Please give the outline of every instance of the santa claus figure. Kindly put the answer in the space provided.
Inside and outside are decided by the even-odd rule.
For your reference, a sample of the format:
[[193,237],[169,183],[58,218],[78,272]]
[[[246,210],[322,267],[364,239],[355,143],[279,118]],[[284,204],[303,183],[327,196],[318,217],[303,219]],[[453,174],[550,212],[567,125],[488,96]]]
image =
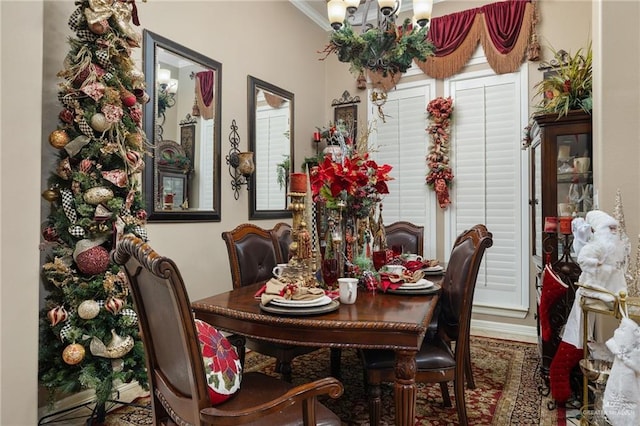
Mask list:
[[[580,299],[584,296],[599,299],[607,303],[613,302],[619,291],[626,290],[625,272],[627,255],[630,249],[627,237],[618,230],[618,221],[602,211],[595,210],[589,212],[584,220],[574,219],[573,227],[574,235],[574,247],[577,257],[577,261],[582,271],[579,280],[579,285],[593,288],[600,291],[591,291],[582,287],[578,288],[572,308],[567,320],[561,342],[550,366],[550,384],[552,396],[558,403],[563,404],[571,395],[569,376],[572,369],[583,356],[583,316]],[[592,338],[594,316],[590,315],[588,325],[589,333],[588,337]]]

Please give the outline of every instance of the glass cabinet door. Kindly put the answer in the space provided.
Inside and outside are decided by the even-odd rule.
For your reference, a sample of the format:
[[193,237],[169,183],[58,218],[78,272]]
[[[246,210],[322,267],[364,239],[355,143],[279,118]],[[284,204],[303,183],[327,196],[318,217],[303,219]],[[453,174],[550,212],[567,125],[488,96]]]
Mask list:
[[591,135],[586,133],[562,135],[557,136],[557,217],[565,216],[584,217],[586,212],[593,209],[593,179],[591,165]]

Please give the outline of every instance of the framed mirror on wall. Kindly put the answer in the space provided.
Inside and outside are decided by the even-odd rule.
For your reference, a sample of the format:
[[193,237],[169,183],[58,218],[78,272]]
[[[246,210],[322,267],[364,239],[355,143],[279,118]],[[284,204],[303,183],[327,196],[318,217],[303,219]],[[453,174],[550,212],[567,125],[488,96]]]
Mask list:
[[214,60],[145,29],[143,52],[146,83],[151,99],[144,107],[144,127],[150,146],[147,150],[152,154],[145,157],[145,169],[143,180],[145,204],[149,221],[221,221],[221,93],[222,64]]
[[248,80],[248,122],[249,150],[254,152],[255,158],[255,171],[251,177],[251,193],[249,203],[249,219],[290,218],[292,213],[287,208],[288,204],[287,195],[289,183],[288,178],[290,172],[294,170],[294,94],[281,88],[249,75]]

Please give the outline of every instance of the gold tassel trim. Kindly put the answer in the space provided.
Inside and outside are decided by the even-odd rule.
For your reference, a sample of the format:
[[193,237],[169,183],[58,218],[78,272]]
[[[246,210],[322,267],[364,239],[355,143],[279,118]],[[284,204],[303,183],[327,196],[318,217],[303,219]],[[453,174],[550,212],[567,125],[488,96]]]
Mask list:
[[482,19],[484,29],[481,33],[480,41],[483,47],[484,52],[488,62],[492,69],[498,74],[511,73],[517,71],[523,61],[529,43],[534,15],[534,9],[531,3],[526,3],[521,29],[516,42],[512,50],[508,54],[503,54],[496,50],[492,42],[485,23],[483,14]]
[[480,20],[480,14],[476,14],[474,21],[466,37],[456,50],[447,56],[438,57],[434,56],[428,57],[426,61],[416,61],[416,63],[423,72],[433,78],[443,79],[451,76],[455,74],[466,65],[478,45],[482,31],[481,25],[485,22]]

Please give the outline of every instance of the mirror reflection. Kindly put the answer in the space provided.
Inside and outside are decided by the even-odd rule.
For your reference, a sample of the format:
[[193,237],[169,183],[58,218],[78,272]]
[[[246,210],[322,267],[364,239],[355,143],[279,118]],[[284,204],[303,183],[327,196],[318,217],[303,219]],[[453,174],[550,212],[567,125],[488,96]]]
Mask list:
[[145,110],[145,129],[153,157],[147,157],[144,180],[145,202],[150,221],[220,220],[220,96],[221,64],[200,54],[151,32],[145,31],[144,45],[145,53],[145,74],[151,99]]
[[293,145],[294,111],[294,95],[290,92],[254,77],[248,75],[248,97],[249,147],[255,154],[255,171],[252,177],[249,218],[253,219],[264,218],[281,218],[290,217],[291,213],[287,209],[288,175],[294,168]]

